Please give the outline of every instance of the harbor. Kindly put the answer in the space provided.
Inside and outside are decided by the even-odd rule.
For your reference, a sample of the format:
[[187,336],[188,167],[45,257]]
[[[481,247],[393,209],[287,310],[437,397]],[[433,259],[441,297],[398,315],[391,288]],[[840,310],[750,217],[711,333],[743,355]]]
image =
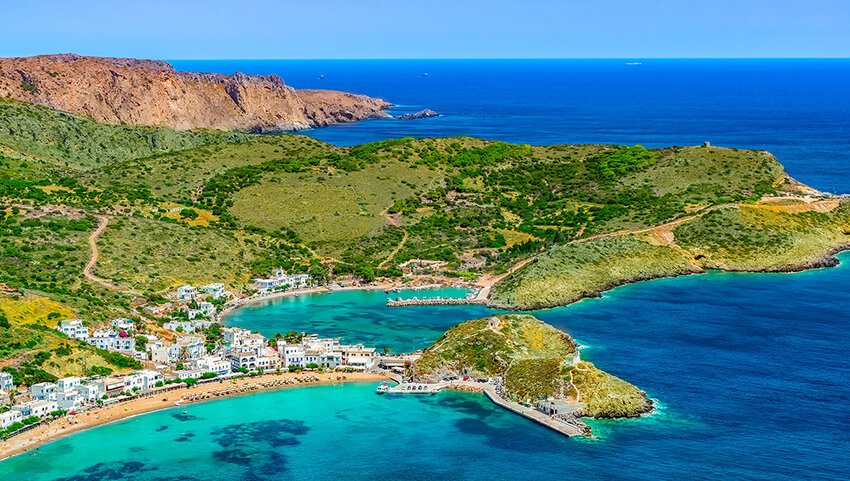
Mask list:
[[436,394],[445,389],[478,392],[482,393],[494,404],[504,409],[512,412],[564,435],[570,437],[580,436],[588,438],[591,434],[591,428],[579,419],[578,414],[583,407],[583,403],[577,402],[559,402],[548,400],[542,400],[532,407],[508,399],[503,390],[501,378],[492,378],[485,382],[469,380],[455,380],[432,383],[416,382],[399,382],[396,386],[390,387],[385,383],[378,387],[377,394]]

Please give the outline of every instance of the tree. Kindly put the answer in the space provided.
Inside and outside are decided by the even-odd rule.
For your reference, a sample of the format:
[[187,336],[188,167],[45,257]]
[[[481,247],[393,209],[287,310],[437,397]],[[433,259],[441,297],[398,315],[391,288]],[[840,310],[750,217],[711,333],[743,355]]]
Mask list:
[[390,349],[385,347],[384,349],[383,347],[383,351],[382,349],[384,355],[388,355],[391,351]]

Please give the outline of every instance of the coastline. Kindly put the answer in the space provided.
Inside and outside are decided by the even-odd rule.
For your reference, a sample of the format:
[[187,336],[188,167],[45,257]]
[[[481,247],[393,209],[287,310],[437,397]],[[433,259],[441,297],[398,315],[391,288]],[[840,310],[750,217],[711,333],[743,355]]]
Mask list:
[[817,257],[789,265],[777,268],[753,269],[754,270],[713,267],[706,267],[691,271],[686,271],[679,273],[644,276],[615,282],[564,303],[556,303],[531,306],[513,306],[494,303],[489,301],[484,305],[489,309],[508,311],[530,312],[562,308],[589,299],[595,299],[602,298],[605,293],[620,287],[648,281],[703,275],[713,271],[731,274],[797,274],[840,267],[843,263],[840,256],[846,255],[850,256],[850,244],[842,244]]
[[[220,399],[261,392],[301,386],[312,386],[356,382],[384,381],[388,377],[378,374],[354,372],[342,374],[346,379],[338,379],[338,373],[287,373],[269,374],[241,379],[225,380],[173,390],[150,397],[133,400],[122,404],[101,408],[93,408],[74,416],[66,416],[26,432],[0,443],[0,462],[73,434],[147,413]],[[195,401],[183,401],[183,396],[187,394],[208,394],[223,387],[244,388],[255,384],[254,388],[222,396],[213,396]],[[311,381],[265,387],[256,387],[257,384],[274,380],[290,380],[309,375],[320,377],[319,381]],[[178,400],[182,401],[178,407],[173,403]],[[70,418],[74,420],[74,424],[69,423]]]
[[[227,304],[220,312],[217,317],[219,322],[224,322],[225,318],[239,308],[266,301],[275,299],[301,295],[330,294],[337,292],[352,291],[372,291],[399,288],[404,291],[406,284],[395,281],[392,282],[386,282],[368,286],[359,286],[337,287],[333,288],[325,287],[315,287],[306,289],[276,292],[246,298],[235,304]],[[452,286],[444,284],[441,285],[445,288],[467,288],[464,286]],[[409,285],[410,290],[413,290],[414,285]]]

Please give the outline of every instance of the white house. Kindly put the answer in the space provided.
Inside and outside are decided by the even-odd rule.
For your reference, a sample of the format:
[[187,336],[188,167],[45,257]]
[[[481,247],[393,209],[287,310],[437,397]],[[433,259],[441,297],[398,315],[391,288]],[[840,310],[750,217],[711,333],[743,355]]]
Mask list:
[[126,331],[135,330],[135,325],[133,321],[129,319],[123,318],[118,318],[111,321],[112,328],[119,331],[123,330]]
[[80,394],[77,390],[70,390],[66,391],[58,391],[56,394],[56,399],[55,401],[59,408],[65,410],[73,410],[79,407],[82,402]]
[[225,285],[222,283],[213,283],[211,284],[205,285],[200,288],[201,290],[206,292],[210,294],[212,298],[216,300],[220,298],[224,295],[225,289]]
[[228,374],[231,370],[231,363],[216,356],[209,356],[193,361],[193,367],[206,373],[210,372],[219,375]]
[[204,317],[211,317],[215,314],[216,310],[215,306],[209,302],[200,302],[198,305],[199,309]]
[[82,384],[76,387],[76,389],[80,396],[80,399],[84,402],[92,402],[99,398],[103,394],[100,390],[100,386],[96,384],[92,383],[93,384]]
[[150,360],[155,363],[160,364],[168,364],[170,355],[168,347],[162,345],[162,343],[157,343],[153,344],[147,344],[146,347],[150,354]]
[[205,352],[205,346],[204,339],[199,336],[183,336],[177,340],[177,342],[168,347],[168,352],[169,362],[188,361],[202,357]]
[[59,409],[58,405],[55,401],[41,400],[36,400],[12,406],[11,409],[14,410],[19,411],[24,418],[31,416],[43,417],[54,411]]
[[63,391],[75,390],[81,383],[81,378],[74,376],[69,376],[56,381],[56,392]]
[[204,373],[203,370],[197,369],[187,370],[175,371],[174,373],[178,379],[183,380],[190,378],[197,379],[201,377]]
[[0,390],[5,390],[10,391],[14,388],[13,383],[13,378],[12,374],[5,372],[0,371]]
[[[195,332],[195,327],[193,323],[186,321],[171,321],[163,324],[163,328],[170,330],[175,331],[182,332],[187,334],[191,334]],[[189,311],[191,316],[191,309],[190,311]],[[179,331],[178,328],[182,328]]]
[[342,346],[342,351],[343,357],[342,361],[344,366],[365,370],[371,369],[374,367],[377,358],[375,348],[366,348],[361,344],[351,346]]
[[300,367],[302,368],[306,366],[305,353],[304,346],[301,344],[291,344],[285,343],[281,346],[278,346],[278,351],[281,357],[283,367],[287,369],[291,366]]
[[43,382],[35,384],[30,387],[30,394],[34,400],[44,400],[55,401],[56,397],[56,384],[49,382]]
[[87,342],[89,337],[89,329],[85,327],[80,319],[74,319],[62,321],[53,328],[72,338]]
[[115,350],[127,354],[132,354],[135,349],[135,339],[129,336],[125,337],[120,337],[118,333],[110,330],[98,330],[93,333],[88,342],[101,349],[108,350]]
[[193,299],[198,293],[198,289],[192,286],[188,285],[183,285],[178,288],[176,292],[176,298],[180,300],[184,300],[185,301]]
[[17,422],[20,422],[23,418],[22,412],[19,410],[11,410],[6,412],[0,413],[0,429],[6,429],[13,424]]
[[164,381],[164,377],[162,373],[152,370],[142,370],[135,373],[135,375],[140,377],[142,380],[142,390],[148,390],[152,389],[156,387],[156,383]]

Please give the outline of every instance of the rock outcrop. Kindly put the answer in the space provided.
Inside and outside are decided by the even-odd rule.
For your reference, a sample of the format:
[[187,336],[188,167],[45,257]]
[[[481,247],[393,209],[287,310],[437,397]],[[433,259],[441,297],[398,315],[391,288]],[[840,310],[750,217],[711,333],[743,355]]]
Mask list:
[[392,105],[383,100],[343,92],[319,90],[297,90],[289,86],[277,75],[256,76],[237,73],[230,75],[211,73],[179,72],[164,61],[80,56],[71,53],[30,57],[0,59],[0,95],[84,116],[107,123],[169,127],[181,130],[201,128],[267,133],[299,130],[353,120],[391,117],[384,111]]
[[401,115],[396,117],[397,119],[406,120],[426,118],[433,117],[438,117],[441,115],[436,112],[430,109],[426,109],[415,113],[410,113]]

